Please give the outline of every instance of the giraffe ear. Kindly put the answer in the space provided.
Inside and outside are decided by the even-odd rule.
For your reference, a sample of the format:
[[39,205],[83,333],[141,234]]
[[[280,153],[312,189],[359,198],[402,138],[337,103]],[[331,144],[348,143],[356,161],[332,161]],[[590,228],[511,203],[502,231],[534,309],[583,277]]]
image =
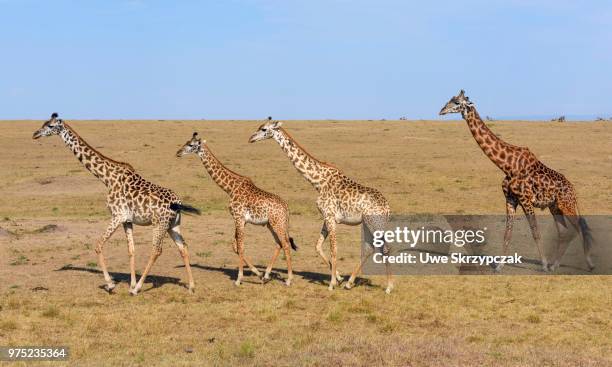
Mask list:
[[464,97],[463,96],[465,95],[465,91],[462,89],[461,88],[459,95],[460,96]]
[[274,129],[275,127],[275,129],[280,127],[282,126],[282,122],[280,121],[275,121],[273,127]]

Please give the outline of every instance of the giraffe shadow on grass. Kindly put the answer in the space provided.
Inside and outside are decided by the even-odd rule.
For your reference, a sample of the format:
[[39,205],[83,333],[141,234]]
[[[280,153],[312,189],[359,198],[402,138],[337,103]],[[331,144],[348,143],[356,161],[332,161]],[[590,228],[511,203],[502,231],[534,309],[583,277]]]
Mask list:
[[[188,288],[188,285],[184,283],[178,278],[173,277],[149,275],[146,279],[145,283],[152,284],[152,288],[145,289],[142,292],[148,291],[152,289],[160,287],[167,284],[172,284],[187,288]],[[86,272],[94,274],[101,274],[102,271],[92,268],[75,266],[68,264],[54,271],[75,271]],[[130,273],[110,272],[109,273],[116,283],[126,283],[129,287],[130,281]],[[104,290],[105,285],[101,285],[100,288]],[[141,275],[137,273],[137,278]]]
[[[329,285],[329,274],[307,271],[295,271],[294,269],[293,274],[301,277],[311,283],[323,285]],[[196,264],[191,264],[191,268],[196,268],[208,271],[213,271],[222,273],[232,280],[237,279],[238,270],[237,268],[229,267],[218,267]],[[284,283],[286,277],[287,271],[286,269],[278,268],[272,268],[271,281],[276,281]],[[355,281],[355,286],[363,286],[375,288],[380,288],[380,286],[372,284],[371,280],[366,278],[357,277]],[[254,281],[246,279],[242,280],[246,283],[257,284],[261,284],[260,280]],[[267,269],[263,266],[255,266],[263,273]],[[184,265],[178,265],[177,268],[184,267]],[[245,272],[250,272],[250,269],[245,269]],[[345,275],[345,280],[348,279],[348,275]]]

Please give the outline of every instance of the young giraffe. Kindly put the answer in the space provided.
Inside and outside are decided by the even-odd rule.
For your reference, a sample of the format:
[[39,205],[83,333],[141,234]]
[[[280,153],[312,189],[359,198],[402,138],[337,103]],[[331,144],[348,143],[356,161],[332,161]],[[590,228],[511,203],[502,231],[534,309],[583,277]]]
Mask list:
[[[200,214],[198,209],[182,204],[178,196],[170,190],[154,184],[142,178],[129,164],[115,161],[103,155],[92,147],[54,112],[50,120],[46,121],[41,128],[33,134],[33,140],[44,136],[59,135],[67,146],[77,158],[94,176],[102,181],[108,189],[107,206],[111,213],[112,219],[106,231],[95,247],[106,283],[105,289],[110,293],[115,287],[115,283],[108,273],[102,247],[121,223],[127,236],[131,276],[130,293],[135,296],[141,288],[151,268],[162,251],[162,242],[164,235],[168,233],[176,245],[184,262],[188,278],[188,290],[194,292],[194,282],[191,271],[187,246],[180,232],[181,212]],[[133,224],[142,225],[154,225],[153,234],[153,249],[149,260],[138,282],[136,282],[133,231]]]
[[[388,202],[379,191],[359,184],[345,175],[337,168],[327,163],[317,160],[306,151],[281,127],[282,122],[270,120],[260,126],[256,132],[252,135],[249,141],[251,143],[271,138],[275,140],[287,155],[297,170],[312,184],[319,194],[316,202],[319,210],[323,216],[324,221],[316,247],[317,252],[331,270],[331,278],[329,289],[333,290],[336,285],[343,280],[336,268],[337,245],[336,240],[336,224],[360,225],[364,221],[371,234],[378,230],[384,230],[390,215],[390,208]],[[366,256],[354,270],[345,286],[346,290],[352,288],[356,277],[368,256]],[[331,262],[325,255],[322,249],[323,242],[330,234],[330,246]],[[387,266],[387,284],[386,293],[390,293],[393,288],[393,279]]]
[[285,201],[276,195],[267,192],[260,189],[247,177],[242,176],[228,169],[215,157],[206,143],[194,132],[192,138],[185,143],[176,153],[177,157],[192,153],[199,156],[205,168],[215,183],[229,195],[230,199],[229,210],[234,219],[235,227],[235,236],[234,251],[239,257],[239,271],[235,284],[240,286],[243,276],[243,263],[247,264],[256,275],[260,277],[260,273],[244,255],[244,228],[246,223],[261,225],[266,225],[274,237],[277,247],[262,279],[264,282],[270,279],[272,268],[282,248],[286,256],[288,276],[286,280],[287,287],[291,284],[293,277],[289,246],[297,251],[297,247],[288,232],[289,222],[288,207]]
[[[566,250],[568,245],[578,232],[582,232],[584,251],[589,270],[594,268],[590,253],[592,245],[592,237],[585,219],[578,214],[576,194],[573,185],[561,174],[544,165],[528,148],[515,146],[505,142],[495,135],[484,123],[476,110],[475,106],[462,90],[457,96],[452,97],[446,105],[440,110],[440,115],[451,113],[461,113],[476,141],[488,158],[506,174],[501,186],[506,199],[506,225],[503,250],[505,256],[509,246],[516,209],[520,203],[528,220],[542,263],[543,271],[549,271],[548,263],[541,244],[534,208],[549,209],[554,218],[559,237],[557,249],[550,270],[554,270],[559,267],[560,261]],[[568,236],[561,233],[567,229],[566,218],[576,230]],[[497,270],[501,269],[502,264],[498,264]]]

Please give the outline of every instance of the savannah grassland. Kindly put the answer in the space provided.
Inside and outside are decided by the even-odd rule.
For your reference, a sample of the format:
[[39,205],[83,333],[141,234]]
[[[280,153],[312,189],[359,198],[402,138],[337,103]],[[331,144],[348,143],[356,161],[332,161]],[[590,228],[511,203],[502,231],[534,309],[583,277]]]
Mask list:
[[[0,345],[70,345],[72,365],[282,365],[525,366],[612,366],[612,278],[603,276],[564,277],[558,276],[425,276],[397,277],[395,293],[385,296],[383,277],[363,277],[356,289],[327,291],[328,272],[313,249],[322,223],[315,205],[316,192],[296,171],[274,141],[246,144],[258,121],[68,121],[93,146],[114,159],[130,162],[144,177],[176,191],[187,202],[203,209],[203,216],[183,218],[183,232],[189,244],[197,292],[191,296],[183,286],[185,275],[181,260],[169,239],[140,296],[128,296],[128,261],[125,237],[120,228],[105,247],[109,270],[120,283],[111,296],[98,287],[103,284],[93,247],[110,220],[105,207],[105,187],[83,168],[58,137],[30,139],[42,121],[0,121]],[[393,121],[287,121],[284,126],[315,157],[333,163],[359,182],[382,190],[396,213],[503,213],[502,174],[480,151],[463,122]],[[263,286],[248,270],[242,287],[234,286],[237,259],[231,250],[234,224],[226,209],[227,197],[212,181],[194,155],[177,159],[173,154],[195,131],[199,131],[218,158],[233,170],[251,177],[260,187],[287,199],[291,212],[291,233],[300,247],[293,255],[295,273],[294,284],[288,288],[278,278]],[[612,214],[612,123],[492,122],[490,127],[510,143],[529,146],[543,162],[565,174],[576,185],[583,214]],[[273,253],[273,241],[265,227],[248,226],[245,251],[261,269]],[[359,228],[342,226],[339,233],[339,269],[346,275],[359,260]],[[142,271],[150,253],[150,228],[135,227],[137,270]],[[274,273],[286,277],[284,259],[278,258]]]

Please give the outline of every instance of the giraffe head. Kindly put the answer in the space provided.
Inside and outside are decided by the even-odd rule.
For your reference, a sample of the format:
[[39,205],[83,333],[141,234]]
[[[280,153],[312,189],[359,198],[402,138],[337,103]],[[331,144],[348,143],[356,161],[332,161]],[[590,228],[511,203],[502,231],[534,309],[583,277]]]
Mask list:
[[279,121],[273,121],[271,117],[268,117],[268,121],[260,126],[256,132],[249,138],[249,143],[251,143],[267,139],[272,138],[277,131],[279,130],[283,123]]
[[461,113],[467,110],[468,107],[473,106],[473,104],[465,94],[464,90],[461,90],[457,96],[452,97],[442,109],[439,113],[441,115],[452,113]]
[[46,121],[41,128],[34,132],[32,138],[35,139],[45,136],[57,135],[61,133],[65,128],[63,120],[58,118],[58,114],[54,112],[51,116],[50,120]]
[[202,145],[206,143],[206,141],[201,139],[198,135],[198,133],[194,132],[191,139],[189,140],[177,151],[176,156],[179,157],[192,153],[197,154],[201,151]]

